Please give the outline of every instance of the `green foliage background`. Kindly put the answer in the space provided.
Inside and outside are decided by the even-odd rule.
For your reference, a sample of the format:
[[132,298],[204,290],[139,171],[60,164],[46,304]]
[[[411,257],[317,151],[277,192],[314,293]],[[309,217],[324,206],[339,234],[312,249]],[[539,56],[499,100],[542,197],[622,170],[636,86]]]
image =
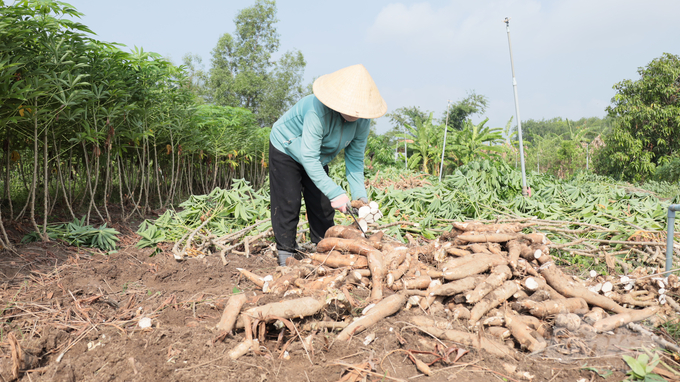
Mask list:
[[[142,225],[143,245],[175,239],[182,230],[194,227],[203,216],[219,216],[210,228],[225,233],[268,215],[267,164],[269,126],[309,89],[301,84],[305,61],[301,51],[285,52],[277,62],[270,59],[280,48],[275,1],[259,0],[235,16],[236,31],[222,36],[212,54],[210,70],[202,70],[199,57],[186,56],[184,66],[175,66],[157,54],[136,47],[131,53],[95,39],[90,28],[75,21],[81,15],[66,3],[49,0],[22,0],[9,5],[0,2],[0,141],[2,145],[2,174],[3,212],[9,220],[29,219],[38,238],[47,240],[63,229],[88,230],[90,220],[111,221],[113,216],[145,218],[151,210],[170,208],[159,220]],[[486,112],[488,98],[472,91],[466,97],[450,104],[440,120],[416,106],[399,108],[388,115],[394,126],[389,133],[369,136],[366,160],[367,173],[372,174],[412,175],[412,170],[435,176],[443,168],[443,182],[410,190],[371,189],[371,197],[388,209],[388,222],[406,218],[421,224],[417,231],[430,237],[445,226],[441,219],[489,219],[499,216],[536,216],[544,219],[581,221],[617,227],[623,238],[634,225],[656,230],[662,228],[663,206],[669,199],[678,202],[680,110],[680,58],[667,53],[639,70],[641,79],[615,84],[617,92],[606,118],[531,120],[523,122],[529,184],[535,192],[533,198],[521,198],[517,136],[509,121],[505,128],[487,126],[488,119],[474,124],[470,117]],[[624,180],[650,181],[641,186],[656,193],[632,191],[608,177],[591,174],[592,165],[600,173]],[[337,161],[332,168],[338,182],[346,186]],[[47,223],[58,218],[73,226],[52,226]],[[0,231],[0,245],[10,244],[4,229]],[[443,166],[441,153],[447,132]],[[182,228],[170,227],[180,220]],[[651,179],[672,181],[675,185]]]
[[664,163],[665,157],[678,157],[680,150],[680,56],[665,53],[660,57],[655,59],[645,67],[637,69],[641,78],[635,81],[625,80],[616,84],[614,88],[617,92],[607,110],[609,114],[616,121],[613,130],[605,139],[606,147],[597,155],[597,167],[600,172],[620,179],[637,181],[650,178],[654,175],[657,166]]

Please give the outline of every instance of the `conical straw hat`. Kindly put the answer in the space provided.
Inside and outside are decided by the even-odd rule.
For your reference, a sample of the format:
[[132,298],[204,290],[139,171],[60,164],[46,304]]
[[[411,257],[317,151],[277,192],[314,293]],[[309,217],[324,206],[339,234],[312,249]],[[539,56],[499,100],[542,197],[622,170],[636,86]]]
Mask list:
[[359,64],[344,68],[332,73],[324,75],[316,79],[313,85],[313,93],[324,105],[336,111],[350,116],[369,119],[377,118],[385,114],[387,110],[387,106],[384,100],[381,96],[371,76],[363,65]]

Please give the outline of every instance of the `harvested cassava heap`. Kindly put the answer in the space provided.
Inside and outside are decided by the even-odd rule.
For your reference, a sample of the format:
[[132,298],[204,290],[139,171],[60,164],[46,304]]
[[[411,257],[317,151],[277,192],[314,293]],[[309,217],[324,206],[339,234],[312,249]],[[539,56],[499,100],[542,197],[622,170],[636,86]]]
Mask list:
[[[303,338],[305,333],[297,334],[296,330],[337,332],[335,343],[350,341],[371,341],[360,334],[402,310],[411,310],[404,320],[427,334],[499,357],[510,356],[519,351],[535,353],[549,351],[564,355],[593,356],[596,352],[587,344],[594,338],[608,336],[625,337],[629,330],[646,331],[637,322],[645,320],[656,326],[669,320],[676,320],[675,303],[665,293],[680,287],[677,278],[648,275],[640,269],[620,278],[592,274],[588,280],[582,281],[563,273],[556,265],[550,253],[551,244],[542,233],[530,233],[532,224],[487,224],[470,222],[454,224],[452,230],[433,241],[419,242],[407,235],[410,244],[402,244],[376,231],[366,238],[357,228],[350,226],[333,226],[316,248],[316,252],[288,267],[278,268],[273,275],[258,275],[244,269],[239,270],[243,276],[257,285],[263,293],[277,295],[279,302],[251,307],[242,296],[234,296],[227,306],[219,328],[227,332],[246,327],[246,338],[231,356],[237,357],[246,353],[265,335],[253,333],[251,329],[266,327],[252,322],[276,322],[279,328],[287,327],[293,337]],[[647,338],[668,347],[676,346],[646,332]],[[301,327],[290,320],[301,320]],[[419,361],[409,353],[417,367]]]

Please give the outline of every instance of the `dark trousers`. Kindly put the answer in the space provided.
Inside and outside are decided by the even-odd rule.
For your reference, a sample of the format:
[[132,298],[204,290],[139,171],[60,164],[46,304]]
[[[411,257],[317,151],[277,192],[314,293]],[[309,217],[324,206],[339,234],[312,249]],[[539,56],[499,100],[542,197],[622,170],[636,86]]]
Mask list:
[[[304,196],[308,220],[310,225],[311,241],[316,244],[323,238],[328,228],[334,225],[333,219],[335,211],[331,205],[330,200],[320,191],[309,177],[303,166],[288,155],[275,148],[270,141],[269,150],[269,175],[270,185],[271,219],[278,250],[293,252],[297,249],[296,238],[297,227],[301,206],[302,196]],[[324,169],[328,174],[328,167],[324,165]]]

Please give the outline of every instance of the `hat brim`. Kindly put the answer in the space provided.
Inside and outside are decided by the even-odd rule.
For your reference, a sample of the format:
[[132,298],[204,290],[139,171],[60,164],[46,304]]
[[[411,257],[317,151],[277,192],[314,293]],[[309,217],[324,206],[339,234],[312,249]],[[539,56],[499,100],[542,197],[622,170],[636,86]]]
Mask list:
[[336,111],[350,116],[367,119],[379,118],[387,112],[387,106],[370,75],[363,65],[360,64],[341,69],[335,72],[318,77],[313,84],[313,91],[315,96],[326,106]]

